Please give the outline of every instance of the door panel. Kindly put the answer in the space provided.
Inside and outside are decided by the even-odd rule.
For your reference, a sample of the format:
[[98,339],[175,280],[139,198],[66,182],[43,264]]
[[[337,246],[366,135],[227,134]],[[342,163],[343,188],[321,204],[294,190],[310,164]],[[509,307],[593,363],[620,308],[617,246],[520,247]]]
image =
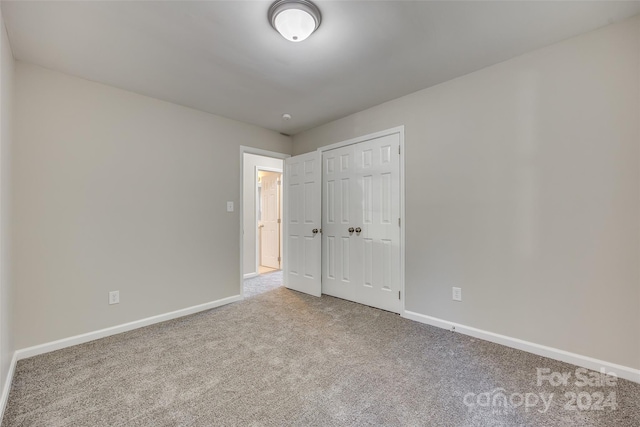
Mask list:
[[360,237],[368,247],[365,251],[365,257],[371,257],[363,263],[364,276],[371,279],[370,283],[363,282],[357,292],[359,302],[394,312],[400,312],[400,229],[398,221],[400,214],[399,135],[395,134],[359,143],[354,146],[355,157],[361,160],[357,168],[358,186],[362,189],[360,225],[362,230]]
[[[398,222],[400,215],[399,135],[395,134],[323,152],[323,199],[325,210],[323,220],[323,234],[324,246],[322,291],[327,294],[395,312],[400,312],[400,228]],[[361,232],[349,232],[350,228],[360,228]]]
[[317,296],[321,296],[321,238],[318,232],[314,233],[313,230],[319,230],[321,226],[321,180],[320,157],[316,152],[306,154],[285,159],[284,191],[285,227],[284,233],[285,237],[284,283],[287,288]]
[[353,201],[355,182],[353,172],[355,167],[352,147],[344,147],[323,153],[323,204],[324,210],[322,230],[323,248],[322,267],[323,271],[322,288],[323,293],[350,300],[354,300],[352,283],[359,280],[359,269],[353,269],[351,264],[356,257],[357,246],[348,230],[355,210]]

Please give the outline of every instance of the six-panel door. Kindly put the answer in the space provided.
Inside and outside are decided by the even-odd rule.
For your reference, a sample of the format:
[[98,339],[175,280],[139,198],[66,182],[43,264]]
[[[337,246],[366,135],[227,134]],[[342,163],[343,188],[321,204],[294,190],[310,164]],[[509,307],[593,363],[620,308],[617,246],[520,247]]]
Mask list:
[[321,180],[320,157],[316,151],[308,154],[287,158],[285,162],[284,184],[286,189],[284,193],[285,225],[285,245],[284,282],[285,286],[291,289],[317,296],[321,296],[321,238],[320,234],[321,220]]
[[327,294],[395,312],[400,312],[400,223],[399,134],[395,134],[323,152],[323,223],[322,292]]

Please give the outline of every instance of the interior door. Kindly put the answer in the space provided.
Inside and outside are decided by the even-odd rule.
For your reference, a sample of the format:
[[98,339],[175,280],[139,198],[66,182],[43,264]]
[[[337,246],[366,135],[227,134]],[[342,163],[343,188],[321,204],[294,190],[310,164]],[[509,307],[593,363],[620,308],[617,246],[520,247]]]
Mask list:
[[323,199],[325,211],[323,217],[323,293],[394,312],[400,312],[400,213],[399,134],[394,134],[327,151],[323,155]]
[[361,191],[358,202],[360,216],[358,220],[361,225],[356,225],[356,236],[358,227],[362,230],[359,236],[363,244],[362,261],[363,278],[356,292],[359,302],[372,306],[399,313],[400,307],[400,177],[399,134],[393,134],[354,145],[356,164],[357,184]]
[[341,298],[355,301],[356,297],[354,293],[356,284],[362,281],[362,271],[360,267],[362,254],[362,240],[355,235],[355,227],[359,215],[357,203],[360,191],[357,185],[356,166],[354,155],[354,147],[351,145],[323,152],[323,224],[322,291],[326,294]]
[[261,195],[262,211],[262,215],[260,227],[261,239],[261,256],[260,261],[261,265],[272,268],[280,269],[280,240],[279,225],[280,217],[278,197],[280,174],[276,172],[265,172],[261,179],[262,187]]
[[284,230],[284,284],[287,288],[317,296],[321,296],[321,238],[320,234],[321,222],[321,180],[320,157],[316,151],[302,155],[292,157],[285,159],[284,192],[285,225]]

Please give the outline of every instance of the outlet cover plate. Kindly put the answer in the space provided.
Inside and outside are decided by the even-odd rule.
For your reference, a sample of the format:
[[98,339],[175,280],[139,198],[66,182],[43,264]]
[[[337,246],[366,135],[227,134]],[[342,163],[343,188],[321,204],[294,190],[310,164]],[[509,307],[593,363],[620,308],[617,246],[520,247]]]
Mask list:
[[113,291],[109,292],[109,303],[110,305],[119,303],[119,291]]
[[452,290],[452,296],[454,301],[462,301],[462,293],[461,288],[457,287],[453,287]]

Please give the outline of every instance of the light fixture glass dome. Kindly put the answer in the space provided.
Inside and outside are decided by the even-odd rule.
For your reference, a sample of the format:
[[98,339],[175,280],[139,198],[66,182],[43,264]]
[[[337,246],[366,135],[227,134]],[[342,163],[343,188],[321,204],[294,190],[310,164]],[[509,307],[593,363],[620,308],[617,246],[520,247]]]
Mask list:
[[272,4],[268,14],[271,25],[286,39],[293,42],[299,42],[304,40],[310,36],[320,25],[321,17],[319,9],[312,3],[306,0],[279,0]]

